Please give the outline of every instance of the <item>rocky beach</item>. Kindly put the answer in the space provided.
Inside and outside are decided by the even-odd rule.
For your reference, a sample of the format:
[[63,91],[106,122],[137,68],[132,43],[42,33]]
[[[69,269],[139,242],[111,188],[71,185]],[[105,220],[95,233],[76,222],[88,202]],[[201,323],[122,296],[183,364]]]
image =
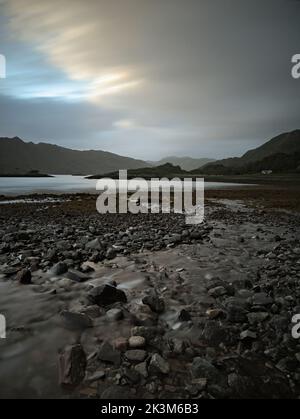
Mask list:
[[150,399],[253,398],[298,398],[300,386],[300,342],[292,337],[292,317],[300,312],[300,237],[299,193],[294,191],[212,191],[206,195],[205,223],[188,227],[183,216],[174,214],[100,215],[95,211],[95,195],[37,196],[14,201],[2,198],[0,208],[1,229],[0,258],[0,310],[7,320],[7,339],[0,339],[0,397],[41,398],[146,398]]

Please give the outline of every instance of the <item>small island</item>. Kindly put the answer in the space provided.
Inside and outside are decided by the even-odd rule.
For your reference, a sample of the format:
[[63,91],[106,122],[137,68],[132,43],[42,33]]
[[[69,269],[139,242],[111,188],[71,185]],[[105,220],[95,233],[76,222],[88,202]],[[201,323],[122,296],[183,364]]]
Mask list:
[[50,178],[55,177],[52,175],[40,173],[38,170],[32,170],[26,173],[7,173],[1,174],[0,172],[0,178],[21,178],[19,177],[26,178]]
[[[191,177],[191,173],[182,169],[180,166],[175,166],[171,163],[167,163],[162,165],[158,166],[136,169],[131,169],[127,171],[127,178],[130,179],[139,177],[148,180],[152,178],[161,178],[165,177],[170,179],[176,177],[178,178]],[[106,178],[119,179],[119,171],[109,173],[100,175],[94,175],[86,177],[88,179],[99,179]]]

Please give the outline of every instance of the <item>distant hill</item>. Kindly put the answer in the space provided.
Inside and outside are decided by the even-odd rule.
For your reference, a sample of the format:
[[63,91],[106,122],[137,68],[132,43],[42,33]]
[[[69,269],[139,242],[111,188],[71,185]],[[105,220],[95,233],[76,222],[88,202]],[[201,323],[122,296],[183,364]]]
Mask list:
[[31,142],[25,142],[16,136],[15,138],[0,138],[0,174],[22,174],[27,173],[33,170],[43,173],[56,174],[74,174],[79,173],[83,175],[87,175],[95,173],[99,174],[122,169],[128,169],[146,167],[150,167],[149,163],[143,161],[117,155],[109,152],[92,150],[88,151],[83,151],[73,150],[55,145],[43,143],[35,144]]
[[[143,168],[135,169],[128,170],[127,177],[132,178],[140,177],[146,179],[157,178],[161,178],[165,177],[171,179],[177,177],[182,177],[190,175],[190,172],[182,170],[180,166],[175,166],[167,162],[166,164],[154,167]],[[104,175],[97,175],[87,177],[90,179],[99,179],[104,177],[111,178],[115,179],[119,177],[119,172],[111,172],[113,173],[108,173]]]
[[[297,167],[297,163],[298,153],[300,153],[300,130],[296,130],[291,132],[282,134],[275,137],[258,148],[249,151],[239,158],[232,158],[220,160],[213,163],[210,163],[193,171],[193,173],[220,174],[232,174],[249,173],[262,170],[287,171],[295,171]],[[281,155],[282,161],[280,165],[280,157]]]
[[207,164],[215,161],[214,159],[206,158],[202,158],[182,157],[171,156],[162,159],[156,162],[152,162],[150,163],[156,166],[164,165],[166,163],[170,163],[176,166],[179,166],[184,170],[190,171],[201,167]]

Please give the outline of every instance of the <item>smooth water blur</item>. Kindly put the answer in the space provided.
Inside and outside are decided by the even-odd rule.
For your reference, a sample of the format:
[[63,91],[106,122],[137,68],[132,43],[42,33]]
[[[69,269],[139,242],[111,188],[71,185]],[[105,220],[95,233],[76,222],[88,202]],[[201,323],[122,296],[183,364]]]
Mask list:
[[[54,177],[44,178],[28,178],[24,177],[0,178],[0,195],[22,195],[40,193],[52,193],[56,194],[73,193],[97,193],[96,188],[97,180],[87,179],[81,176],[63,175],[58,175]],[[238,188],[242,186],[251,186],[249,185],[245,185],[232,183],[210,182],[205,182],[205,190],[218,189],[229,189]]]
[[62,175],[58,175],[54,177],[34,178],[20,177],[0,178],[0,195],[18,195],[49,192],[52,193],[61,193],[95,192],[96,188],[96,180],[90,180],[80,176]]

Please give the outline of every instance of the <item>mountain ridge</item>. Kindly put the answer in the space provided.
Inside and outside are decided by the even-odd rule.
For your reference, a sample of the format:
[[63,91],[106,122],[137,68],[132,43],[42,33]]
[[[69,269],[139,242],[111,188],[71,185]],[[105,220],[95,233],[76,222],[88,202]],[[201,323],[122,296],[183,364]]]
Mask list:
[[292,131],[283,133],[276,136],[272,138],[259,147],[248,151],[240,157],[235,157],[224,159],[218,160],[203,167],[200,169],[210,168],[214,166],[214,165],[237,168],[252,163],[261,161],[265,158],[269,157],[274,154],[292,154],[300,151],[300,128]]
[[5,137],[0,137],[0,173],[5,174],[27,173],[33,170],[37,170],[44,173],[55,174],[75,174],[79,173],[85,175],[96,173],[105,173],[111,171],[123,169],[131,169],[151,166],[147,162],[140,160],[118,155],[107,151],[97,150],[75,150],[42,142],[36,144],[32,142],[26,142],[18,137],[11,138]]
[[207,164],[211,163],[215,161],[215,159],[209,158],[195,158],[187,156],[180,157],[176,156],[168,156],[164,158],[163,158],[158,161],[152,161],[150,162],[151,164],[156,166],[160,166],[166,163],[170,163],[174,165],[175,166],[179,166],[184,170],[188,171],[202,167]]

